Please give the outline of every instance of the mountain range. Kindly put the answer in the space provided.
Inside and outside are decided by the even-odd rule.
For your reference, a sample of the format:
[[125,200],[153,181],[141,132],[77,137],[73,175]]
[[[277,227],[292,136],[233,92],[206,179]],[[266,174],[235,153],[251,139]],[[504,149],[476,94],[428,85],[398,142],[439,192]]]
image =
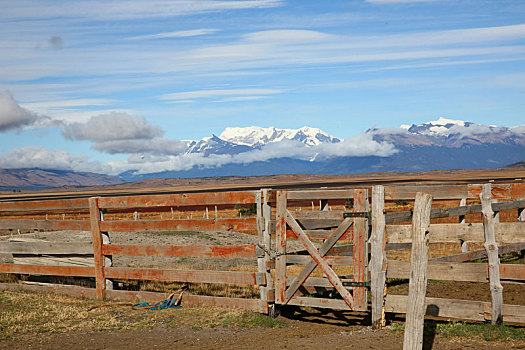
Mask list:
[[[118,176],[125,181],[133,181],[154,178],[221,176],[241,175],[246,176],[302,173],[307,174],[347,174],[383,171],[425,171],[434,170],[499,168],[525,160],[525,126],[508,127],[490,126],[444,118],[440,119],[421,124],[403,125],[399,128],[375,128],[367,130],[360,138],[342,140],[319,129],[305,126],[299,129],[288,129],[253,127],[240,128],[236,127],[227,128],[218,136],[214,135],[197,141],[187,141],[185,156],[198,155],[209,158],[220,156],[243,157],[241,161],[232,161],[214,166],[195,165],[189,169],[166,171],[155,173],[141,174],[134,171],[128,171]],[[263,157],[249,157],[253,152],[268,153],[280,148],[284,149],[296,147],[298,144],[303,146],[301,152]],[[375,146],[391,149],[387,154],[372,154],[375,152],[359,152],[360,148],[370,147],[373,141]],[[353,152],[346,154],[338,150],[354,146]]]
[[115,177],[106,175],[59,170],[29,169],[0,169],[0,190],[23,189],[30,190],[62,186],[85,186],[106,185],[158,178],[182,178],[232,176],[254,176],[288,174],[335,175],[388,171],[407,172],[459,169],[484,169],[511,166],[525,166],[525,125],[512,127],[490,126],[457,120],[440,118],[423,124],[402,125],[398,128],[372,128],[362,134],[345,139],[337,138],[319,129],[305,126],[299,129],[281,129],[274,127],[229,127],[217,136],[206,137],[200,140],[187,140],[184,152],[178,156],[181,164],[190,164],[183,169],[144,173],[137,169],[124,172]]

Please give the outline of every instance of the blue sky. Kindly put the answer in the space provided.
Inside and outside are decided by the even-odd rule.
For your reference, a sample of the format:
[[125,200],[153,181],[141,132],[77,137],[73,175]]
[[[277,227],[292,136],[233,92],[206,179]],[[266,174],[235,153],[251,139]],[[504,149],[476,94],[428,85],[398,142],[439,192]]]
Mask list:
[[[512,126],[525,124],[525,2],[521,0],[421,0],[279,1],[275,0],[228,1],[40,1],[0,1],[0,102],[0,167],[48,166],[115,173],[132,168],[129,158],[136,154],[159,155],[158,149],[168,147],[172,153],[149,158],[152,170],[157,160],[167,169],[182,146],[179,140],[198,139],[215,134],[230,126],[272,126],[283,128],[317,127],[341,139],[357,136],[372,127],[398,127],[402,124],[421,123],[443,117],[490,125]],[[133,145],[153,139],[152,143],[142,151]],[[135,141],[127,151],[121,149],[121,140]],[[122,125],[129,125],[130,130],[122,131]]]

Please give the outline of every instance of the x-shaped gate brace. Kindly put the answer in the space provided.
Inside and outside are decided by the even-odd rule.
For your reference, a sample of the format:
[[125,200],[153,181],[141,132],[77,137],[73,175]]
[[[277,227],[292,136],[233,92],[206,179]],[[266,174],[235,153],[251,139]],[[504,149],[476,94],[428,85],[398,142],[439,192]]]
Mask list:
[[324,258],[328,252],[344,234],[353,223],[353,218],[346,217],[337,228],[323,244],[318,250],[311,241],[307,235],[300,226],[292,213],[288,210],[286,210],[285,220],[295,234],[308,251],[312,259],[304,268],[298,276],[294,280],[286,290],[284,304],[288,303],[293,296],[317,266],[319,266],[330,282],[339,293],[350,308],[353,308],[354,301],[352,295],[345,287],[340,279]]

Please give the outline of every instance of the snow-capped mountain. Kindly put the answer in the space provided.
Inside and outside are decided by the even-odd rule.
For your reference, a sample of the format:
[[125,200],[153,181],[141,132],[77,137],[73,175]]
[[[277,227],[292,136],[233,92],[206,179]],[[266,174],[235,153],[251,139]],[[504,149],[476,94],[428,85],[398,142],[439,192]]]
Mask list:
[[[196,153],[210,161],[211,166],[196,164],[191,169],[166,171],[161,173],[127,176],[121,176],[123,180],[130,181],[155,177],[189,177],[212,176],[289,174],[297,173],[310,174],[344,174],[381,171],[422,171],[431,170],[497,168],[520,162],[525,158],[525,125],[512,127],[490,126],[452,119],[441,118],[421,124],[403,125],[399,128],[379,128],[369,129],[364,135],[360,135],[344,140],[336,138],[317,128],[305,127],[298,129],[288,129],[253,127],[227,127],[219,136],[213,135],[197,141],[187,141],[186,155],[191,159]],[[388,145],[393,151],[382,154],[376,150],[382,149],[382,145]],[[213,161],[214,157],[225,161]],[[346,148],[354,151],[345,153]],[[296,141],[296,143],[284,143],[287,141]],[[228,155],[231,157],[218,157],[222,155]]]
[[260,127],[227,127],[219,136],[220,139],[236,144],[249,146],[255,148],[274,142],[279,142],[285,140],[291,140],[301,142],[309,146],[314,146],[319,145],[322,143],[333,143],[340,142],[340,140],[317,128],[313,128],[305,126],[299,129],[281,129],[273,127],[264,128]]
[[453,131],[455,126],[464,127],[468,128],[475,123],[466,122],[459,120],[454,120],[441,117],[436,121],[432,121],[422,124],[405,125],[401,125],[401,129],[406,130],[411,133],[424,135],[437,136],[448,136],[452,130]]
[[206,137],[198,141],[187,141],[186,154],[197,153],[202,153],[206,156],[213,154],[237,154],[260,148],[268,144],[281,142],[287,140],[299,142],[309,146],[317,146],[323,143],[336,143],[342,141],[317,128],[311,128],[306,126],[299,129],[281,129],[273,127],[266,128],[258,127],[227,127],[219,136],[213,135],[210,137]]
[[371,129],[366,132],[374,134],[374,140],[391,142],[397,145],[414,146],[431,146],[455,148],[471,145],[517,144],[525,146],[525,126],[508,127],[489,125],[489,126],[475,123],[443,118],[422,124],[402,125],[397,132],[382,132],[382,129]]

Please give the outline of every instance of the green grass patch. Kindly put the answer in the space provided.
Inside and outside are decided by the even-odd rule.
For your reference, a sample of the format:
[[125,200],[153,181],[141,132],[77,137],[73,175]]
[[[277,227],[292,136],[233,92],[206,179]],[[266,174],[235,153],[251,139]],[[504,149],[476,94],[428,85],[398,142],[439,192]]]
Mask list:
[[[504,325],[500,326],[489,324],[472,324],[461,322],[443,323],[429,322],[425,322],[424,329],[424,334],[429,335],[438,334],[444,337],[480,338],[486,341],[525,340],[525,329],[508,326]],[[405,328],[405,323],[393,323],[390,327],[390,332],[403,332]]]
[[500,326],[489,324],[469,324],[461,322],[455,322],[448,324],[438,324],[436,329],[438,333],[446,337],[466,337],[470,338],[475,337],[479,337],[487,341],[506,340],[525,340],[525,329],[512,327],[504,325]]

